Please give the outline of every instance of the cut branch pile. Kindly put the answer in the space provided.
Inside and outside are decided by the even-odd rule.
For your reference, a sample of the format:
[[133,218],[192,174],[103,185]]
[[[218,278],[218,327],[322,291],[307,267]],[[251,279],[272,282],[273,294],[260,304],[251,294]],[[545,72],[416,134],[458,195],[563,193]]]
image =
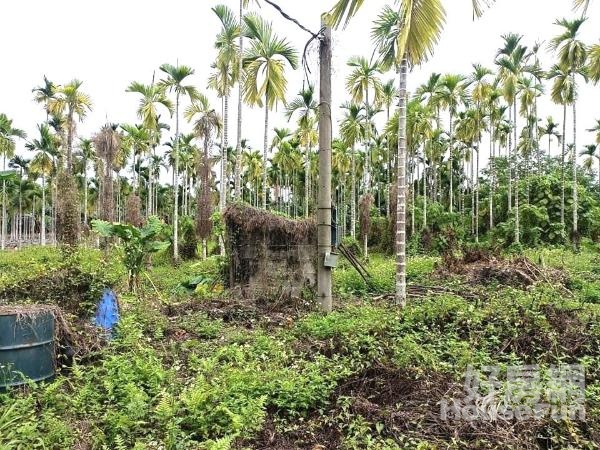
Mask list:
[[[434,295],[455,295],[471,300],[477,300],[481,298],[482,293],[472,290],[466,289],[463,287],[459,288],[455,288],[440,286],[429,286],[413,284],[407,284],[407,294],[409,298],[423,298]],[[395,299],[395,293],[389,293],[373,297],[373,300],[391,300]]]
[[514,287],[527,288],[542,282],[561,286],[565,291],[568,280],[565,273],[556,269],[542,267],[534,263],[525,257],[508,258],[480,250],[465,250],[460,257],[452,253],[444,254],[441,262],[436,271],[436,275],[442,278],[458,276],[473,284],[484,284],[497,283]]

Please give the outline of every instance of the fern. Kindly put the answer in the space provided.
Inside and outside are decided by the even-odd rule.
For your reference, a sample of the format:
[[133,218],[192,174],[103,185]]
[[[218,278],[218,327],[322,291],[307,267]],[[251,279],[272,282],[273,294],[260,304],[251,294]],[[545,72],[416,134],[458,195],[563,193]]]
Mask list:
[[128,449],[123,438],[119,435],[116,435],[114,439],[114,450],[128,450]]

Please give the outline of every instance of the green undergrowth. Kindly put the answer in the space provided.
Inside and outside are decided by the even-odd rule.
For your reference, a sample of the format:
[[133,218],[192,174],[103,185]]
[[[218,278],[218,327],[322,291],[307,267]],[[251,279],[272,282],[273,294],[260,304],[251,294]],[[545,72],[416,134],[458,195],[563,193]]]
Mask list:
[[119,287],[125,273],[115,253],[107,255],[98,250],[82,248],[74,252],[66,252],[53,247],[32,247],[12,252],[0,252],[0,304],[44,303],[57,305],[76,315],[90,315],[104,288]]
[[[544,367],[555,364],[582,363],[587,367],[588,423],[548,424],[544,432],[554,448],[595,448],[592,429],[600,424],[600,305],[588,301],[584,286],[571,286],[570,294],[551,284],[541,284],[524,291],[508,287],[489,289],[478,299],[468,299],[452,294],[411,300],[403,310],[382,301],[366,300],[363,294],[393,292],[394,261],[374,254],[368,268],[379,284],[367,288],[350,266],[335,271],[336,309],[329,316],[318,312],[304,312],[276,327],[248,326],[225,317],[213,318],[208,298],[179,288],[197,276],[222,280],[222,266],[218,258],[187,262],[175,268],[157,258],[139,293],[121,296],[123,315],[116,337],[96,360],[72,365],[52,381],[0,394],[0,449],[96,449],[177,450],[265,448],[263,436],[295,436],[281,448],[328,448],[361,449],[507,448],[492,435],[429,435],[411,424],[400,431],[382,417],[392,417],[409,390],[374,414],[378,399],[373,390],[369,408],[364,407],[365,399],[351,392],[370,382],[375,390],[385,373],[421,383],[461,382],[467,368],[493,365],[538,364]],[[552,249],[545,257],[548,265],[564,260],[564,270],[585,280],[598,266],[592,254],[584,266],[567,252],[563,258]],[[435,282],[429,277],[437,259],[423,257],[409,260],[409,280],[427,285]],[[423,389],[423,404],[443,399],[427,399],[428,391]]]
[[[344,297],[356,295],[363,295],[367,293],[374,293],[381,294],[394,292],[395,288],[395,282],[396,268],[395,261],[391,258],[380,254],[370,255],[369,261],[366,266],[368,272],[371,276],[371,282],[369,285],[350,264],[347,260],[342,260],[339,266],[334,272],[334,290],[337,295]],[[415,283],[424,283],[433,270],[436,262],[440,258],[425,256],[417,256],[408,260],[407,269],[407,281]]]

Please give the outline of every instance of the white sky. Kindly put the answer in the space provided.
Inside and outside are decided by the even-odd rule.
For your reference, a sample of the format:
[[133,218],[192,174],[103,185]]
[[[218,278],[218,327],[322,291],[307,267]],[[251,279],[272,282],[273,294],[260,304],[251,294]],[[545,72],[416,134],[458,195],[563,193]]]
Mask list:
[[[68,0],[3,0],[0,42],[4,42],[0,75],[0,111],[14,119],[14,125],[25,130],[31,138],[36,135],[36,124],[46,119],[42,108],[32,101],[32,87],[42,84],[44,74],[57,83],[64,83],[75,77],[84,81],[83,89],[92,97],[95,107],[78,130],[80,136],[88,136],[98,130],[105,121],[135,123],[138,95],[124,92],[132,80],[150,83],[154,71],[164,62],[190,65],[197,70],[192,82],[209,95],[217,109],[221,107],[215,95],[207,91],[206,83],[215,54],[213,43],[219,28],[219,22],[210,8],[221,2],[238,11],[238,0],[198,0],[194,1],[122,0],[84,1]],[[524,34],[526,44],[531,45],[537,40],[546,41],[559,32],[559,27],[553,25],[555,18],[572,17],[571,0],[500,0],[482,19],[473,22],[469,0],[444,2],[450,6],[444,33],[433,59],[410,75],[409,90],[426,80],[431,72],[469,74],[472,63],[479,62],[492,68],[495,53],[502,43],[500,35],[511,31]],[[370,33],[372,21],[387,2],[383,0],[368,0],[367,5],[348,29],[334,34],[334,105],[346,100],[344,81],[348,71],[346,61],[353,55],[371,56]],[[580,90],[578,144],[591,143],[592,136],[586,131],[600,115],[600,87],[586,86]],[[280,0],[278,4],[312,30],[319,30],[320,12],[334,5],[334,0]],[[308,36],[280,16],[269,5],[263,4],[259,12],[273,22],[276,32],[288,38],[301,52]],[[243,134],[254,148],[262,148],[263,112],[245,107]],[[583,27],[582,38],[589,43],[600,41],[600,2],[596,1],[588,13],[590,18]],[[303,70],[289,74],[288,98],[292,98],[302,86]],[[562,109],[545,100],[540,103],[540,117],[552,114],[557,121],[562,120]],[[231,103],[230,144],[235,142],[236,98]],[[272,126],[290,126],[280,111],[271,114]],[[541,62],[547,68],[553,58],[543,53]],[[313,79],[318,75],[318,68],[313,64]],[[183,132],[190,129],[184,121]],[[20,152],[24,152],[21,141]]]

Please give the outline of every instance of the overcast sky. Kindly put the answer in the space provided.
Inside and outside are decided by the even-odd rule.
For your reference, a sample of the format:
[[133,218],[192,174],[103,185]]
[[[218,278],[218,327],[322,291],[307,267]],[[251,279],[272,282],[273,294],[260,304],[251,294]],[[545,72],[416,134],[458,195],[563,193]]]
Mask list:
[[[191,81],[212,99],[216,108],[221,108],[216,96],[205,88],[215,54],[213,43],[220,24],[210,8],[221,2],[238,11],[238,0],[168,0],[106,0],[100,1],[52,0],[4,0],[2,7],[2,25],[0,29],[0,41],[4,42],[0,75],[0,111],[14,119],[14,125],[25,130],[31,138],[36,135],[36,124],[46,119],[42,108],[32,101],[32,87],[42,84],[43,74],[56,83],[65,83],[74,77],[84,81],[83,90],[91,96],[94,104],[93,110],[78,128],[78,135],[86,137],[98,130],[105,121],[135,123],[138,96],[124,91],[132,80],[151,83],[154,70],[159,78],[158,66],[165,62],[191,65],[197,72]],[[444,2],[452,7],[447,12],[447,25],[434,57],[425,65],[417,68],[410,74],[409,89],[413,89],[433,72],[468,74],[476,61],[492,68],[495,52],[502,45],[501,34],[515,32],[525,34],[524,44],[531,45],[536,41],[547,41],[561,30],[553,24],[555,18],[574,17],[570,0],[500,0],[481,20],[473,21],[469,0]],[[348,73],[346,62],[353,55],[371,56],[370,33],[371,23],[386,2],[382,0],[367,0],[367,5],[347,30],[334,33],[334,105],[346,100],[344,81]],[[334,0],[279,0],[280,6],[309,28],[318,31],[321,12],[334,5]],[[592,136],[586,131],[600,115],[600,87],[581,87],[579,107],[579,145],[591,142]],[[285,37],[301,51],[309,36],[277,14],[268,4],[256,10],[273,23],[276,33]],[[262,148],[263,112],[245,107],[243,134],[254,148]],[[589,43],[600,41],[600,2],[596,1],[589,13],[590,18],[583,27],[582,38]],[[304,71],[289,73],[288,98],[293,97],[302,86]],[[540,116],[553,115],[556,120],[562,120],[562,109],[545,100],[540,103]],[[232,98],[230,142],[235,142],[236,102]],[[272,116],[272,126],[287,126],[281,107]],[[313,80],[317,77],[316,52],[310,58]],[[547,68],[554,58],[544,52],[542,62]],[[183,132],[190,129],[184,121]],[[23,143],[18,143],[22,153]],[[392,78],[391,72],[384,79]]]

